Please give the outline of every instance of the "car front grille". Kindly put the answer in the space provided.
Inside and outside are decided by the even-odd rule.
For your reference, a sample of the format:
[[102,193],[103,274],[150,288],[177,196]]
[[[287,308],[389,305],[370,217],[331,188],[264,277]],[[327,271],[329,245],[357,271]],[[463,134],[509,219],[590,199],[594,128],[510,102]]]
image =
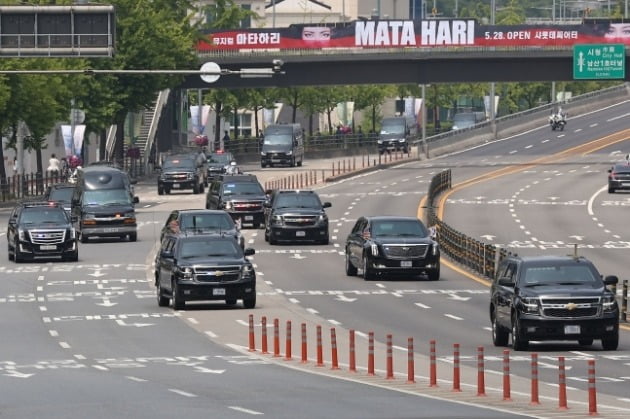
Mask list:
[[227,266],[196,265],[195,265],[193,268],[194,275],[197,281],[211,283],[225,283],[234,282],[239,280],[241,267],[237,265]]
[[426,257],[428,250],[430,246],[429,244],[388,244],[383,246],[383,251],[386,257],[394,259],[423,258]]
[[319,216],[315,215],[284,215],[283,219],[286,226],[302,227],[313,226],[318,222]]
[[181,172],[177,173],[165,173],[163,177],[164,180],[171,181],[181,181],[189,179],[189,177],[190,173],[186,172]]
[[258,212],[263,211],[263,201],[232,201],[234,211],[239,212]]
[[543,316],[551,318],[557,318],[570,319],[595,317],[599,315],[600,307],[600,301],[599,297],[569,298],[545,298],[541,298],[541,303]]
[[31,238],[31,242],[35,244],[59,244],[65,242],[65,236],[66,230],[44,230],[40,229],[38,230],[29,230],[29,234]]

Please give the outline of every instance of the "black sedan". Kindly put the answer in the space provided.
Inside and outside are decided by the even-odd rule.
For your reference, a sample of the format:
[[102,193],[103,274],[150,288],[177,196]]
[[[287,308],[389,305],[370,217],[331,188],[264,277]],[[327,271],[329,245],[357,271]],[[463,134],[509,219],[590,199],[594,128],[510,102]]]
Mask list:
[[440,276],[440,252],[438,244],[433,238],[430,232],[420,220],[414,217],[388,216],[359,217],[347,239],[345,247],[345,269],[348,276],[357,275],[359,268],[362,272],[364,279],[368,280],[378,275],[392,274],[412,276],[426,274],[430,280],[438,280]]
[[630,161],[627,162],[615,164],[612,168],[608,170],[608,192],[613,193],[618,190],[630,190]]

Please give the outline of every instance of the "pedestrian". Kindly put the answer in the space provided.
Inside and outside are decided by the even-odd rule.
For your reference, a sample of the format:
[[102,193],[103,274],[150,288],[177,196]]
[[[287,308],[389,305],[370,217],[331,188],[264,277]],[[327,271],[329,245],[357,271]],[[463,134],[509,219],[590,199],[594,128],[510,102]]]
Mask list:
[[49,165],[47,169],[48,172],[52,172],[56,174],[58,174],[60,170],[61,161],[60,163],[60,161],[56,156],[54,152],[49,160]]
[[231,140],[229,134],[228,130],[225,130],[224,133],[225,133],[222,140],[223,142],[223,149],[227,151],[228,150],[228,146]]
[[68,174],[68,162],[65,156],[60,159],[60,164],[61,176],[64,178],[66,178]]
[[12,168],[13,172],[13,176],[17,175],[19,170],[18,166],[18,162],[17,157],[14,157],[13,166]]

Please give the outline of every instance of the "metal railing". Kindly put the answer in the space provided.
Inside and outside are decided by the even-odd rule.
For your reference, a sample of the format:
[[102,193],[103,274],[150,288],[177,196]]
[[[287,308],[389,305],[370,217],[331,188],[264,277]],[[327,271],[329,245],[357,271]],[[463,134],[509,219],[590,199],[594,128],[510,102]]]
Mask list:
[[149,128],[147,139],[143,153],[143,163],[144,173],[149,173],[149,166],[150,156],[155,140],[158,126],[162,111],[168,100],[170,93],[170,89],[166,89],[159,92],[157,102],[156,100],[153,116]]

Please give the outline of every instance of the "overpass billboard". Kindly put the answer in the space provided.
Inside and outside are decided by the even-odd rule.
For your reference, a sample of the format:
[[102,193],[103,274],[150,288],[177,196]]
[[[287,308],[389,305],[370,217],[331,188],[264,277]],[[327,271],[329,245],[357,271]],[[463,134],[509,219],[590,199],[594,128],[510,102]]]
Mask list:
[[[280,28],[258,28],[209,31],[205,32],[206,38],[196,45],[199,53],[230,50],[337,49],[358,48],[362,49],[421,48],[458,48],[458,50],[470,48],[514,48],[551,47],[569,48],[576,44],[597,44],[612,43],[630,45],[630,23],[619,22],[611,20],[601,21],[586,21],[580,24],[562,25],[550,24],[528,25],[479,25],[475,19],[429,19],[425,20],[362,20],[344,23],[318,25],[314,24],[303,24]],[[625,31],[623,25],[629,27]]]

